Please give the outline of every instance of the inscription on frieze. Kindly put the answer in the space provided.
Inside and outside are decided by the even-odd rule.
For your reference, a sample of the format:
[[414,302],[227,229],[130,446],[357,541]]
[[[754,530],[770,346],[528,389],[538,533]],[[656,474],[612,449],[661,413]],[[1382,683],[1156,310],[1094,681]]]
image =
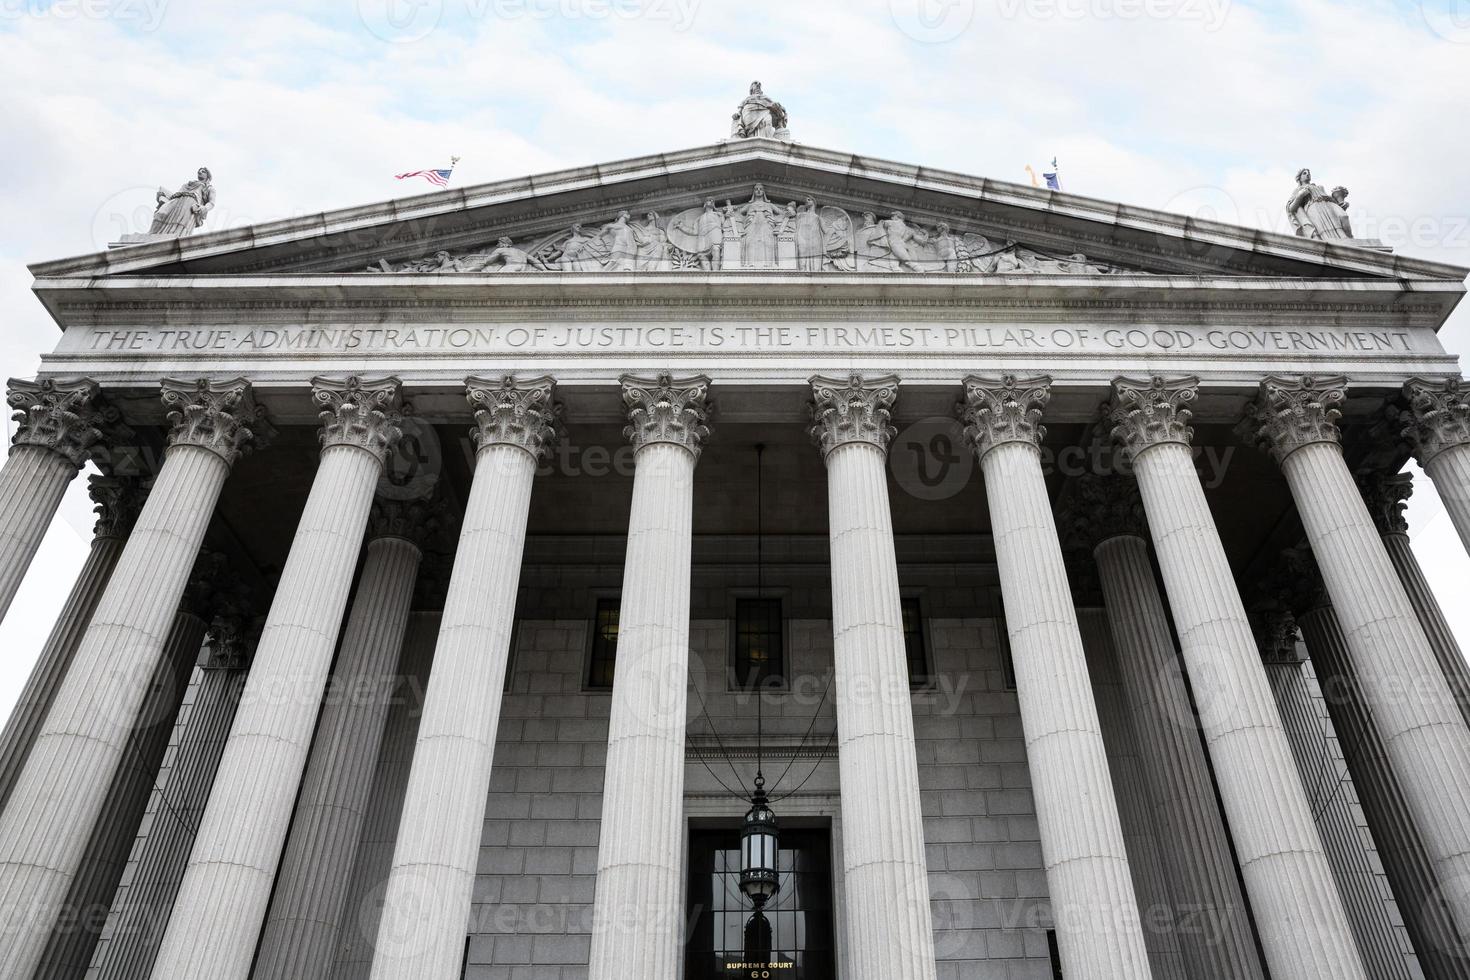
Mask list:
[[1381,353],[1440,352],[1428,332],[1397,329],[1286,329],[1253,327],[965,326],[938,324],[801,324],[753,325],[715,324],[410,326],[244,327],[141,329],[71,328],[61,346],[62,351],[100,355],[155,355],[211,353],[226,356],[317,353],[518,352],[573,355],[587,352],[794,353],[909,351],[918,353],[1029,352],[1107,354],[1112,353],[1167,352],[1205,355],[1251,353],[1324,356]]

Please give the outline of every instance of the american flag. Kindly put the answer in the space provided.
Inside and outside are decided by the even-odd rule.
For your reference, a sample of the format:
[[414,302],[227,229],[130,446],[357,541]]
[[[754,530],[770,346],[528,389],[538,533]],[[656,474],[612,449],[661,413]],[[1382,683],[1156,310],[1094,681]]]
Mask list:
[[400,180],[415,177],[422,177],[434,184],[441,187],[446,187],[452,173],[452,169],[433,169],[409,172],[395,175],[395,179]]
[[446,169],[436,169],[412,171],[395,175],[395,179],[403,179],[421,177],[440,187],[446,187],[452,175],[453,168],[459,158],[453,156],[450,168]]

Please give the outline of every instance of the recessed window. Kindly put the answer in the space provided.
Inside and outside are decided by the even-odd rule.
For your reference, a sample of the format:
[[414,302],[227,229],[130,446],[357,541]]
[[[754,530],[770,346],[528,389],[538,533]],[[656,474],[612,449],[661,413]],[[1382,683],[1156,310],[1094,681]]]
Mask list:
[[736,687],[743,689],[767,685],[774,679],[778,682],[784,678],[784,641],[782,611],[782,601],[778,598],[740,598],[736,602],[734,663]]
[[926,641],[922,609],[919,597],[901,599],[902,620],[905,648],[910,684],[916,686],[927,684],[931,679],[926,646]]
[[594,689],[612,689],[614,679],[619,626],[620,598],[598,598],[594,617],[588,681],[588,687]]
[[1049,956],[1054,980],[1063,980],[1064,976],[1061,963],[1056,931],[1048,930],[1046,934],[1047,938]]

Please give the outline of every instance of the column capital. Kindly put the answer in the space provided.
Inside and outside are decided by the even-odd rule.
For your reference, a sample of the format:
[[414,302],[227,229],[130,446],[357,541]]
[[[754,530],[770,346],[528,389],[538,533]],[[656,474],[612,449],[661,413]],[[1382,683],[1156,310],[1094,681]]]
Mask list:
[[88,461],[102,437],[102,420],[98,405],[99,385],[90,379],[28,381],[11,378],[6,401],[14,411],[13,419],[17,424],[11,447],[29,445],[53,451],[79,470]]
[[127,538],[148,496],[141,481],[135,477],[92,475],[88,482],[88,492],[94,503],[94,511],[98,516],[93,530],[96,538],[112,537],[117,538]]
[[1149,448],[1170,443],[1190,446],[1194,432],[1188,424],[1193,412],[1186,406],[1197,398],[1199,379],[1193,376],[1174,378],[1153,376],[1147,379],[1117,378],[1112,383],[1113,399],[1108,411],[1112,438],[1119,443],[1130,461]]
[[1086,474],[1070,481],[1058,518],[1058,526],[1063,538],[1090,552],[1103,542],[1117,537],[1130,536],[1148,540],[1147,521],[1139,488],[1134,479],[1120,475],[1104,476],[1096,474]]
[[351,446],[365,450],[383,462],[402,433],[401,381],[393,376],[370,380],[359,376],[336,379],[318,376],[312,379],[312,400],[324,409],[318,414],[321,424],[319,436],[323,449],[335,446]]
[[1277,568],[1268,585],[1280,596],[1296,617],[1316,610],[1330,607],[1332,603],[1310,545],[1304,542],[1299,545],[1282,550]]
[[856,372],[844,380],[818,375],[809,379],[813,397],[810,406],[812,423],[808,431],[824,458],[840,446],[855,442],[871,444],[885,454],[896,431],[890,423],[891,408],[896,399],[899,383],[897,375],[885,375],[869,379]]
[[1291,377],[1269,376],[1261,381],[1258,396],[1247,409],[1242,429],[1280,464],[1296,450],[1312,444],[1325,443],[1340,445],[1340,431],[1336,423],[1342,414],[1338,406],[1345,400],[1347,381],[1343,376],[1315,377],[1311,376]]
[[1408,524],[1404,517],[1407,502],[1413,491],[1413,478],[1411,473],[1389,473],[1375,470],[1357,474],[1357,484],[1370,514],[1380,535],[1407,534]]
[[1405,383],[1403,390],[1408,406],[1402,433],[1422,467],[1442,452],[1455,446],[1470,445],[1470,393],[1461,378],[1457,376],[1437,381],[1414,378]]
[[555,401],[555,380],[548,375],[519,381],[509,374],[497,380],[472,376],[466,379],[466,397],[472,408],[475,424],[470,433],[479,450],[495,445],[509,445],[526,451],[539,461],[544,459],[558,438],[560,427],[561,405]]
[[683,447],[697,458],[709,436],[708,422],[712,404],[708,394],[710,379],[703,375],[675,379],[670,373],[662,373],[653,379],[624,374],[620,379],[623,399],[629,422],[623,433],[637,451],[654,443],[669,443]]
[[1049,401],[1052,378],[1046,375],[1024,378],[1009,374],[998,378],[988,378],[972,375],[964,379],[964,400],[957,408],[960,420],[965,426],[965,437],[980,458],[999,445],[1016,442],[1038,447],[1046,431],[1040,420]]
[[1256,610],[1250,618],[1252,627],[1263,662],[1268,664],[1297,665],[1304,661],[1297,643],[1298,626],[1292,612],[1283,605],[1273,602]]
[[227,465],[232,465],[242,453],[262,444],[275,432],[265,418],[265,409],[255,403],[251,383],[243,378],[224,380],[200,378],[194,381],[164,379],[161,384],[161,398],[169,411],[167,417],[171,425],[168,440],[170,447],[188,445],[206,449],[221,457]]
[[207,635],[207,652],[200,666],[207,670],[241,671],[248,670],[252,664],[256,646],[264,621],[244,605],[230,605],[214,615],[209,624]]
[[373,501],[367,527],[367,540],[392,537],[405,540],[422,552],[428,543],[438,535],[443,526],[444,509],[441,498],[400,500],[380,497]]

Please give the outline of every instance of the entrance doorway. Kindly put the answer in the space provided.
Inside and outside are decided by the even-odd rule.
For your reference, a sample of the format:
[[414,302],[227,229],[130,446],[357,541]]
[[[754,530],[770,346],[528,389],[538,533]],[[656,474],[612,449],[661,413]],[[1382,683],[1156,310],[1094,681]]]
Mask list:
[[835,980],[832,914],[831,841],[826,829],[782,829],[778,857],[780,890],[764,910],[764,921],[753,917],[752,907],[739,888],[741,857],[738,825],[723,829],[691,830],[688,893],[691,930],[686,949],[686,980]]

